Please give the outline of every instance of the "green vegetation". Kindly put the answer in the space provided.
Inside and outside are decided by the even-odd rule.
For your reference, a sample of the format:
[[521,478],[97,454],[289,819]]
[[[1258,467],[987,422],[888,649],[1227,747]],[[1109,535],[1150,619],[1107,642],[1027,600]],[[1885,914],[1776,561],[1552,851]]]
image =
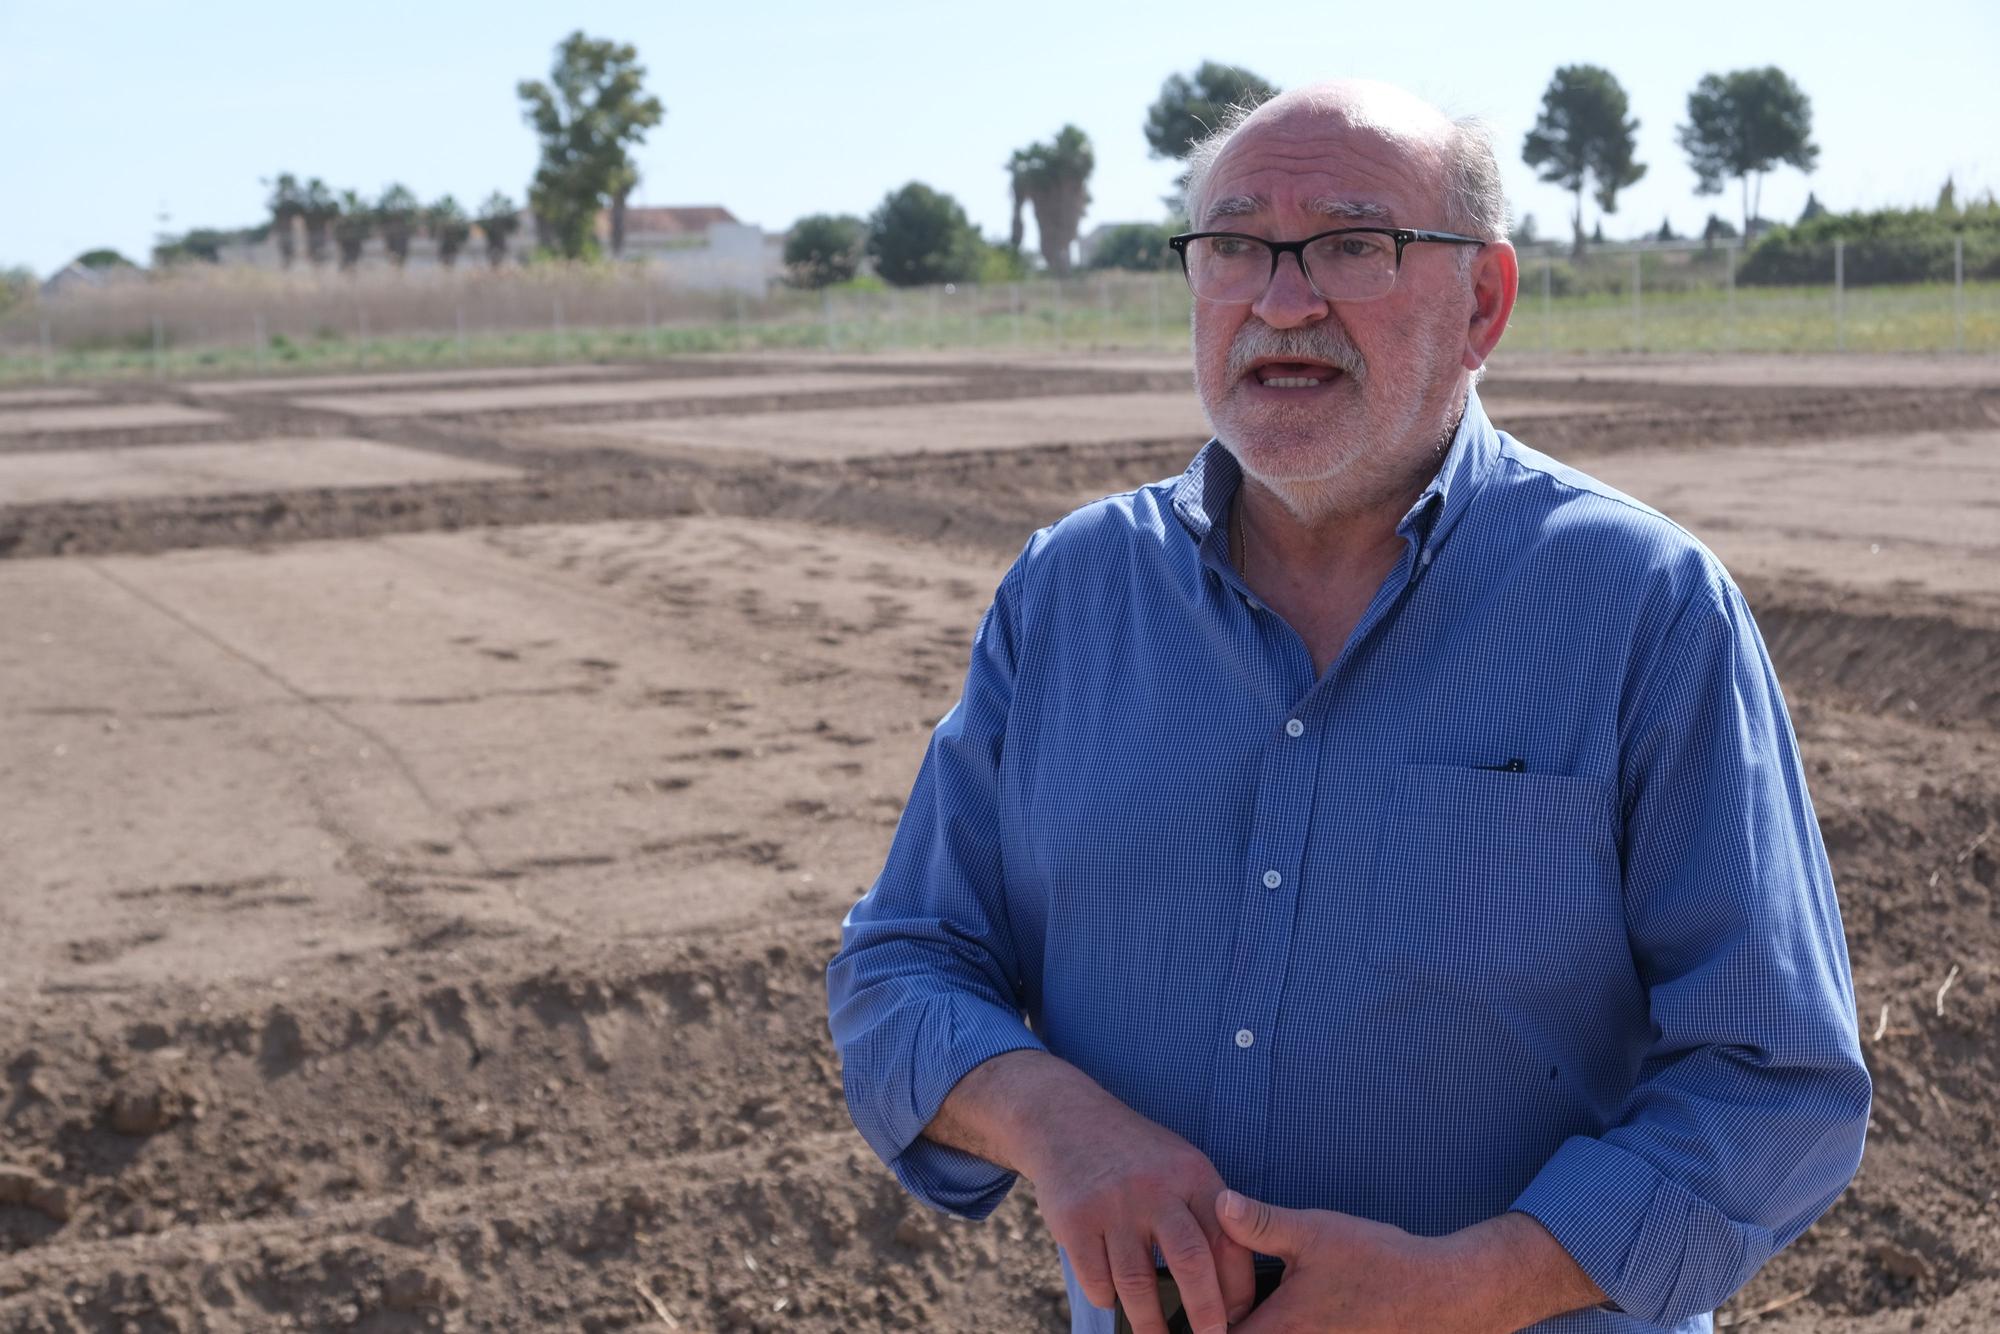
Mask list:
[[1142,272],[1168,268],[1178,269],[1178,262],[1168,243],[1174,230],[1165,224],[1134,223],[1113,226],[1100,237],[1093,252],[1089,267],[1095,270],[1115,269]]
[[520,226],[519,212],[511,199],[504,192],[494,191],[481,206],[476,221],[484,237],[488,262],[491,267],[498,268],[506,259],[511,239]]
[[1013,199],[1010,248],[1019,251],[1023,237],[1022,212],[1024,205],[1032,205],[1038,229],[1041,255],[1052,274],[1067,277],[1072,267],[1071,251],[1090,197],[1086,185],[1096,163],[1088,137],[1074,125],[1067,125],[1048,143],[1037,142],[1015,152],[1008,163]]
[[848,282],[855,278],[864,255],[867,238],[867,224],[859,218],[848,215],[814,214],[798,220],[787,236],[783,256],[788,281],[794,286],[815,289]]
[[1573,253],[1581,254],[1584,248],[1583,197],[1586,180],[1595,184],[1594,196],[1602,212],[1615,213],[1618,192],[1643,178],[1647,166],[1634,161],[1637,118],[1627,118],[1628,98],[1616,78],[1600,66],[1582,64],[1558,68],[1544,93],[1538,121],[1525,137],[1523,162],[1537,169],[1541,181],[1557,184],[1573,193]]
[[955,198],[914,180],[886,197],[870,217],[866,250],[881,277],[892,286],[905,287],[970,281],[980,272],[983,243]]
[[436,243],[439,262],[448,269],[454,267],[458,257],[470,238],[473,225],[453,196],[447,194],[435,201],[425,212],[425,225]]
[[1143,129],[1152,157],[1185,160],[1195,143],[1215,129],[1231,106],[1255,106],[1278,93],[1277,87],[1246,69],[1205,60],[1191,75],[1171,74],[1163,83],[1158,97],[1148,110]]
[[413,192],[401,184],[391,184],[375,206],[375,224],[382,236],[385,248],[393,262],[400,268],[406,264],[411,240],[418,230],[422,215],[420,202]]
[[[0,382],[49,378],[174,375],[649,359],[687,353],[826,348],[854,351],[919,347],[1112,347],[1178,350],[1187,344],[1188,293],[1178,275],[1103,274],[1061,282],[1045,279],[919,290],[888,288],[866,278],[811,294],[793,292],[647,328],[642,325],[469,332],[462,343],[453,333],[410,333],[359,339],[353,329],[320,328],[312,337],[272,337],[263,345],[201,343],[169,326],[157,360],[148,329],[71,340],[58,334],[51,361],[44,363],[31,318],[0,348]],[[1966,283],[1962,320],[1950,284],[1880,286],[1847,292],[1839,315],[1826,287],[1740,287],[1731,292],[1718,286],[1723,251],[1702,265],[1699,252],[1641,253],[1644,301],[1636,310],[1629,291],[1630,264],[1552,264],[1549,300],[1541,298],[1543,264],[1531,260],[1501,355],[1833,351],[1948,351],[1961,345],[1969,352],[2000,353],[2000,279]]]
[[1811,100],[1780,68],[1768,67],[1705,75],[1688,99],[1689,121],[1676,134],[1698,178],[1697,194],[1720,194],[1725,178],[1740,178],[1743,188],[1744,235],[1755,236],[1763,175],[1782,163],[1810,173],[1820,152],[1811,139]]
[[1790,227],[1775,227],[1761,237],[1746,255],[1737,280],[1748,285],[1826,284],[1832,279],[1834,240],[1843,242],[1843,281],[1850,286],[1930,282],[1950,283],[1954,278],[1955,247],[1962,239],[1965,276],[1969,279],[2000,279],[2000,203],[1990,197],[1961,211],[1955,207],[1838,213],[1822,211]]
[[639,177],[627,150],[663,119],[664,109],[658,99],[643,92],[644,70],[632,45],[590,38],[578,29],[558,45],[548,81],[524,80],[516,87],[526,118],[540,140],[541,159],[529,192],[530,206],[551,247],[566,259],[583,258],[595,248],[594,227],[599,212],[609,205],[612,213],[611,248],[614,256],[622,250],[624,210]]

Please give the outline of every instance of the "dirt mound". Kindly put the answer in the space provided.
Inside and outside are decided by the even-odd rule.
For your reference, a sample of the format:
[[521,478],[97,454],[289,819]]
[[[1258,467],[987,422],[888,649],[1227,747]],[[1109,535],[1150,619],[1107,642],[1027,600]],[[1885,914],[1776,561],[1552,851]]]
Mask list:
[[278,1001],[224,994],[180,1015],[123,1000],[77,1030],[34,1019],[7,1035],[8,1110],[0,1130],[1,1234],[0,1328],[28,1330],[346,1328],[626,1328],[658,1321],[655,1302],[697,1328],[1032,1328],[1061,1307],[1060,1283],[1023,1200],[991,1228],[958,1227],[913,1205],[850,1131],[824,1030],[821,969],[834,944],[831,903],[810,928],[759,928],[650,958],[635,952],[508,974],[506,955],[463,956],[446,971],[401,977],[362,995],[300,989]]

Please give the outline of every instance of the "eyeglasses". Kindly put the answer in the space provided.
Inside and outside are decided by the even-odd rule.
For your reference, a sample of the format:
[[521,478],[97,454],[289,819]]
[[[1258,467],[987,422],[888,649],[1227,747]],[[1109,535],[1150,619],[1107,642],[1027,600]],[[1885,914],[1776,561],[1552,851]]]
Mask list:
[[1334,229],[1295,241],[1274,241],[1252,235],[1229,232],[1189,232],[1170,237],[1169,243],[1179,256],[1192,293],[1199,299],[1220,303],[1257,301],[1274,277],[1282,254],[1294,254],[1312,290],[1324,300],[1350,302],[1371,300],[1387,295],[1397,279],[1405,247],[1415,242],[1484,246],[1485,240],[1442,231],[1363,227]]

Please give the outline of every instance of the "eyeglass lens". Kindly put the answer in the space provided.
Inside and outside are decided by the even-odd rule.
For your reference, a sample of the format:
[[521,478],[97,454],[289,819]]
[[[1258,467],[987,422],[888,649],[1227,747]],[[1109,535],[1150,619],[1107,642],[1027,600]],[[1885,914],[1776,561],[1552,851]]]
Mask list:
[[[1395,283],[1397,268],[1396,244],[1392,236],[1369,233],[1347,233],[1321,237],[1303,250],[1307,276],[1321,296],[1329,300],[1363,300],[1384,295]],[[1212,236],[1191,240],[1186,247],[1187,275],[1195,295],[1214,301],[1251,301],[1260,296],[1273,275],[1271,247],[1255,238]]]

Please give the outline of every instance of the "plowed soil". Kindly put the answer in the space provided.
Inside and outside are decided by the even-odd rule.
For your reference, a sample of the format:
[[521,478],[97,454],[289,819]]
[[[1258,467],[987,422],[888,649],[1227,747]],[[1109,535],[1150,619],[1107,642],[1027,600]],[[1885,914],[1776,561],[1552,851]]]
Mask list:
[[[0,396],[0,454],[36,486],[1,486],[0,745],[0,1331],[1066,1329],[1055,1258],[1025,1188],[981,1227],[939,1219],[906,1199],[848,1126],[825,1030],[822,973],[842,912],[878,868],[931,726],[954,700],[973,625],[1030,530],[1094,496],[1178,471],[1202,440],[1184,363],[1124,353],[1095,358],[813,358],[162,386]],[[1498,424],[1670,512],[1716,548],[1748,591],[1786,687],[1840,889],[1877,1103],[1862,1174],[1834,1210],[1729,1304],[1723,1321],[1785,1332],[2000,1329],[2000,366],[1989,360],[1815,361],[1504,363],[1481,392]],[[1062,431],[1058,400],[1097,402],[1085,430]]]

